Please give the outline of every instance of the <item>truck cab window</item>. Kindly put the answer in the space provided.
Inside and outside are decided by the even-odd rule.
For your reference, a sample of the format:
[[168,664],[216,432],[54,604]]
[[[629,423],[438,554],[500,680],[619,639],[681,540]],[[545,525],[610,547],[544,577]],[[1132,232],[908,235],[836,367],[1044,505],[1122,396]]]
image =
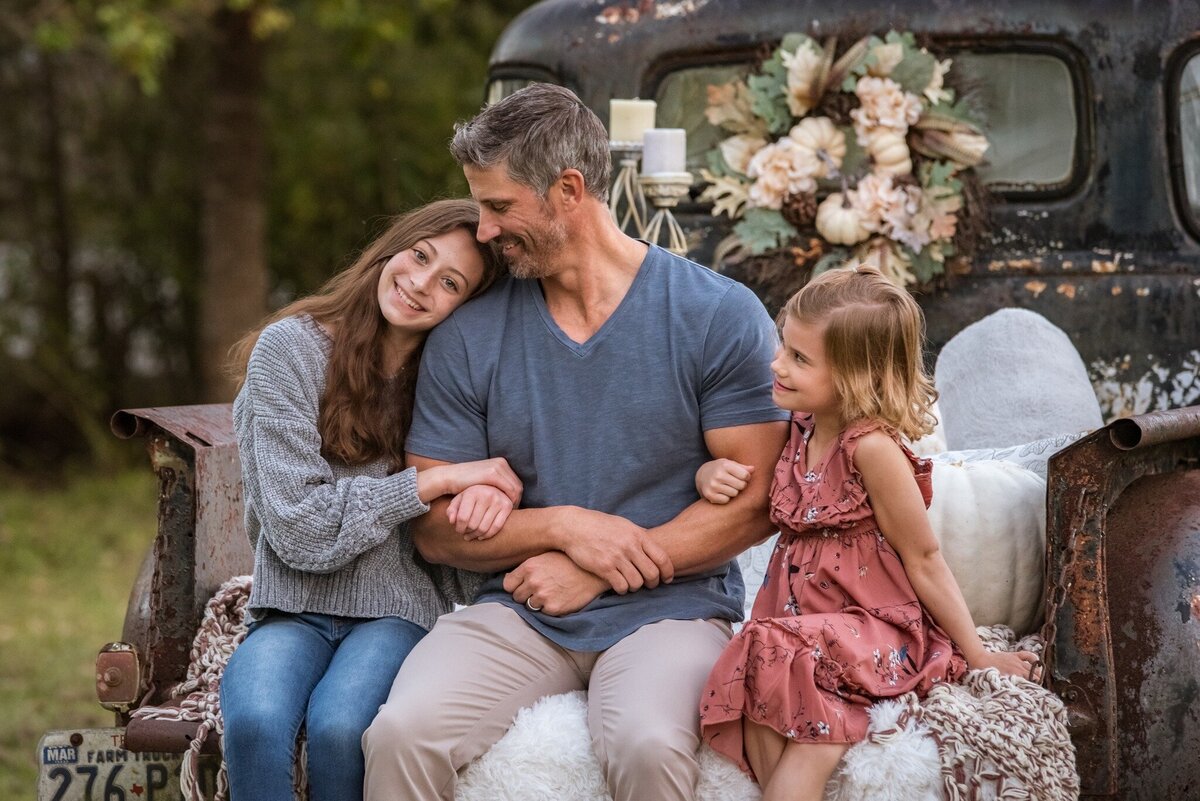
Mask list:
[[1187,206],[1185,213],[1190,219],[1194,226],[1200,226],[1200,52],[1190,58],[1183,69],[1179,88],[1180,142],[1182,151],[1183,175],[1186,192]]
[[[1054,56],[1038,53],[983,53],[959,52],[952,55],[965,85],[974,87],[982,106],[992,147],[978,174],[996,191],[1052,191],[1069,184],[1075,173],[1075,150],[1079,131],[1072,75],[1066,62]],[[709,124],[704,114],[708,85],[720,85],[749,73],[748,64],[725,64],[683,68],[667,74],[657,88],[657,126],[684,128],[687,132],[689,169],[696,173],[707,165],[706,154],[726,133]]]
[[954,56],[965,86],[977,87],[992,146],[979,170],[980,177],[995,190],[1033,191],[1054,189],[1069,184],[1073,174],[1078,124],[1073,84],[1068,66],[1063,60],[1050,55],[1030,53],[978,53],[960,52]]
[[490,105],[535,82],[532,78],[497,78],[489,81],[486,88],[485,99],[486,104]]

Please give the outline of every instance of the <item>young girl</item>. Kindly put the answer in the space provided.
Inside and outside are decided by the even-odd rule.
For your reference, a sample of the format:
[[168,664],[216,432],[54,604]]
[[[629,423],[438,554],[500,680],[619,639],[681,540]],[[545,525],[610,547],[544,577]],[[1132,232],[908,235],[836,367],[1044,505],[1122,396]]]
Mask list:
[[503,459],[449,465],[420,472],[404,468],[404,444],[411,417],[416,370],[426,332],[495,279],[500,265],[490,249],[475,242],[478,208],[469,200],[439,201],[399,217],[348,269],[332,278],[318,294],[290,304],[235,348],[234,364],[244,378],[233,409],[242,467],[247,531],[254,551],[254,582],[248,605],[249,634],[230,659],[221,684],[224,753],[233,801],[292,801],[297,732],[306,727],[308,796],[314,801],[361,800],[364,764],[360,741],[409,651],[453,601],[469,601],[456,571],[430,566],[417,558],[405,522],[427,511],[432,498],[453,494],[459,530],[476,537],[495,534],[520,496],[522,485]]
[[[937,394],[922,368],[923,315],[911,297],[870,267],[822,273],[789,300],[780,316],[782,344],[772,364],[774,402],[794,412],[790,437],[776,468],[771,493],[771,518],[782,532],[748,623],[724,651],[711,673],[700,703],[702,735],[712,747],[752,774],[764,789],[764,801],[821,799],[827,780],[848,747],[866,736],[869,704],[914,690],[923,696],[935,683],[956,680],[968,669],[997,668],[1010,675],[1034,676],[1036,657],[1029,652],[1000,653],[985,651],[955,580],[940,554],[925,511],[931,496],[931,463],[917,458],[900,442],[901,435],[914,440],[932,429],[930,408]],[[747,485],[749,469],[725,459],[703,465],[696,483],[708,500],[724,504]]]

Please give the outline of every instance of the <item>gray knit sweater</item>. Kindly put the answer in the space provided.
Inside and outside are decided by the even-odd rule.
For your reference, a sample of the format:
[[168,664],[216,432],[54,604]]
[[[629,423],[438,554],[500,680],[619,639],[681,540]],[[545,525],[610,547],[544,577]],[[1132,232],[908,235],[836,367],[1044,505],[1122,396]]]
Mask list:
[[304,315],[284,319],[264,328],[250,358],[245,382],[232,409],[242,466],[246,528],[254,553],[254,583],[248,606],[252,619],[269,609],[363,618],[398,616],[429,629],[437,617],[457,602],[469,602],[479,576],[427,563],[416,554],[406,521],[430,510],[418,497],[415,468],[388,475],[385,460],[351,467],[329,462],[320,454],[321,441],[317,426],[319,401],[323,393],[331,340],[311,317]]

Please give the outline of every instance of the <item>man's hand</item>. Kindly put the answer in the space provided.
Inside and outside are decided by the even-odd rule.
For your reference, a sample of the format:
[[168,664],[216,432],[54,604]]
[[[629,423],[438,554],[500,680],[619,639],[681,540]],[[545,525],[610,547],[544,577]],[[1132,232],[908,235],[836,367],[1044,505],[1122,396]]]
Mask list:
[[561,532],[562,550],[577,566],[603,580],[619,595],[645,587],[652,588],[662,583],[670,583],[674,577],[674,567],[665,550],[647,535],[646,530],[621,517],[571,506],[566,523],[567,531]]
[[468,487],[453,498],[447,510],[448,521],[455,525],[455,530],[467,540],[478,540],[490,538],[500,531],[512,510],[514,505],[513,499],[495,487],[484,484],[479,484]]
[[704,463],[696,474],[695,483],[697,490],[702,497],[714,504],[727,504],[747,487],[756,466],[744,464],[725,458],[720,458]]
[[607,589],[606,583],[595,575],[582,569],[566,555],[556,550],[527,559],[506,575],[503,584],[505,591],[509,592],[516,601],[553,616],[565,615],[583,608]]

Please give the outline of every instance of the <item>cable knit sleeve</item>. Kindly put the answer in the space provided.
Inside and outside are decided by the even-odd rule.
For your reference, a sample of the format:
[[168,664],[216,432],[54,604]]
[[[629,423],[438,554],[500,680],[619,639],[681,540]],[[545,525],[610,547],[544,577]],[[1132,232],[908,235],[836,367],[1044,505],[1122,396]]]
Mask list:
[[415,468],[389,476],[336,478],[330,465],[321,454],[321,441],[317,426],[318,408],[326,361],[321,343],[307,335],[294,317],[268,327],[260,337],[249,362],[246,379],[235,407],[235,420],[242,459],[246,499],[261,521],[261,534],[284,563],[297,570],[318,573],[334,572],[386,540],[397,524],[427,512],[429,507],[418,498]]

